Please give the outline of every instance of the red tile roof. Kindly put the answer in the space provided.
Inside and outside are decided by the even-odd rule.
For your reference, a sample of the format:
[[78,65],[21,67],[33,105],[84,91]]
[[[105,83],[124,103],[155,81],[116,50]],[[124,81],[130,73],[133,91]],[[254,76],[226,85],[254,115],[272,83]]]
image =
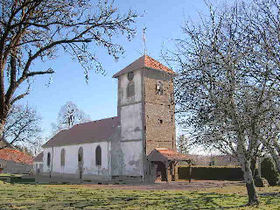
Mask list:
[[[162,159],[160,158],[162,157],[166,159],[169,160],[181,161],[185,161],[190,160],[190,157],[187,155],[177,152],[177,151],[166,148],[156,148],[151,152],[149,156],[150,156],[149,160],[153,161],[153,159]],[[160,157],[158,156],[162,156]]]
[[63,130],[61,131],[52,138],[45,144],[44,143],[43,147],[61,146],[79,144],[89,143],[101,141],[105,141],[109,140],[112,135],[113,135],[115,131],[117,126],[119,126],[119,117],[115,117],[111,118],[108,118],[100,120],[84,123],[78,124],[67,130]]
[[19,163],[31,165],[33,162],[33,157],[25,153],[15,149],[7,148],[3,148],[5,149],[0,149],[0,159],[9,161],[13,161],[17,163]]
[[34,162],[43,162],[43,152],[39,153],[34,159]]
[[191,159],[186,155],[173,150],[164,148],[156,148],[157,151],[169,160],[186,160]]
[[146,68],[144,67],[154,69],[166,72],[170,74],[175,74],[175,72],[162,64],[154,59],[147,55],[145,55],[139,58],[135,61],[126,67],[122,70],[113,75],[114,79],[115,78],[121,75],[132,71],[137,69]]

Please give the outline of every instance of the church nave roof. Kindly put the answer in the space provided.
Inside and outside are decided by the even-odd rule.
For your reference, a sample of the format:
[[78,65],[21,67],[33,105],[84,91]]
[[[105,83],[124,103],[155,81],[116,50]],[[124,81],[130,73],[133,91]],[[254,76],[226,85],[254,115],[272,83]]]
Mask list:
[[71,128],[67,130],[63,130],[58,133],[50,139],[47,143],[43,145],[44,148],[48,147],[69,145],[82,144],[109,140],[112,135],[114,134],[116,127],[120,125],[119,118],[120,117],[113,117],[111,118],[107,118],[95,121],[88,122],[75,125]]

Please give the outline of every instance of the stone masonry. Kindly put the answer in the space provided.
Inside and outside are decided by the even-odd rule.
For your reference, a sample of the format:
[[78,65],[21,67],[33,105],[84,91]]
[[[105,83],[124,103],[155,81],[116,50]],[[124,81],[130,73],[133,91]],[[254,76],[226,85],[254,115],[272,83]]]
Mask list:
[[[147,156],[153,149],[158,148],[166,148],[176,150],[175,131],[175,123],[174,110],[175,108],[174,103],[173,84],[173,80],[172,76],[168,75],[167,73],[153,70],[146,69],[144,72],[144,98],[145,110],[146,142],[146,152]],[[163,94],[157,94],[156,89],[157,85],[159,81],[162,82],[163,90]]]

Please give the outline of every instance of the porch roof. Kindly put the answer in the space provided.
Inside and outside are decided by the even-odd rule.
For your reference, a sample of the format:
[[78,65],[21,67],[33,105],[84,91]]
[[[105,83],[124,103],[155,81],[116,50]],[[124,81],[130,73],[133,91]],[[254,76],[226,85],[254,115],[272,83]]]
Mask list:
[[191,158],[187,155],[177,152],[177,151],[166,148],[155,148],[148,156],[148,160],[151,161],[189,161],[190,159]]

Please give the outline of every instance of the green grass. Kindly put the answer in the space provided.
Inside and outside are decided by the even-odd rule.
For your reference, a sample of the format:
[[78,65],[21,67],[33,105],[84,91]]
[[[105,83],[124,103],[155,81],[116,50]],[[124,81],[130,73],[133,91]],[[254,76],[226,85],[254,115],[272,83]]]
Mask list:
[[[214,188],[198,191],[170,191],[159,190],[155,191],[151,190],[129,190],[107,189],[102,189],[102,186],[97,189],[81,185],[37,185],[9,184],[0,182],[0,209],[10,209],[14,208],[21,209],[73,209],[77,208],[100,209],[216,209],[228,207],[228,208],[253,209],[253,207],[244,207],[240,208],[240,206],[246,204],[247,200],[245,188],[240,186],[235,186],[220,188]],[[261,203],[258,209],[280,209],[280,196],[270,196],[260,196]],[[268,188],[260,188],[260,193],[280,192],[280,187],[270,187]]]

